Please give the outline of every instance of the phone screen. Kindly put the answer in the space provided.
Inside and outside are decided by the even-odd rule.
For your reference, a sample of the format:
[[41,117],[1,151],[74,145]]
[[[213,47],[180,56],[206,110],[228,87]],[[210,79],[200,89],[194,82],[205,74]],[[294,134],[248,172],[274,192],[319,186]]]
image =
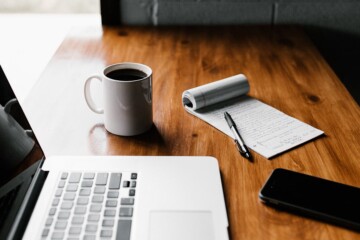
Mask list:
[[360,188],[355,187],[315,177],[283,169],[275,169],[261,190],[259,196],[264,202],[273,205],[299,211],[306,214],[307,213],[319,218],[360,230]]

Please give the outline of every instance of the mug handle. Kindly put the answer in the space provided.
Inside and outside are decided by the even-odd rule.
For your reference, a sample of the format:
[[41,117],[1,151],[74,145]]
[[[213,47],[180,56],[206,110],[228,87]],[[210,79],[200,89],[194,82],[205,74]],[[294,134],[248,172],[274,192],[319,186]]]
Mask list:
[[4,109],[4,111],[9,114],[10,114],[11,108],[15,103],[18,103],[18,100],[15,98],[14,98],[10,100],[5,104]]
[[97,80],[101,82],[102,82],[102,78],[99,76],[94,75],[94,76],[89,77],[85,82],[84,89],[84,94],[86,102],[89,108],[94,112],[99,114],[103,114],[104,113],[104,109],[97,106],[96,105],[91,95],[90,87],[92,80],[96,79]]
[[[10,100],[5,104],[4,109],[4,111],[8,114],[10,114],[11,109],[13,105],[17,103],[18,104],[19,104],[18,100],[15,98],[14,98]],[[34,136],[33,131],[31,130],[24,130],[27,136],[31,138],[35,137]]]

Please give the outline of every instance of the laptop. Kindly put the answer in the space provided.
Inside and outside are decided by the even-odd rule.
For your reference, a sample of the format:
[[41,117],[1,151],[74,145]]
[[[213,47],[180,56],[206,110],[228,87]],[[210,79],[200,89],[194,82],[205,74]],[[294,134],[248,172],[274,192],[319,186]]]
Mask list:
[[[228,239],[228,222],[218,162],[214,157],[178,156],[57,156],[45,157],[40,145],[36,140],[34,132],[33,137],[35,143],[33,148],[13,169],[3,169],[0,181],[0,239],[107,239],[130,240],[223,240]],[[14,98],[15,96],[0,66],[0,96]],[[18,120],[24,128],[31,128],[21,110],[19,116],[23,118]],[[11,99],[0,99],[3,105]],[[1,167],[6,159],[1,159]]]

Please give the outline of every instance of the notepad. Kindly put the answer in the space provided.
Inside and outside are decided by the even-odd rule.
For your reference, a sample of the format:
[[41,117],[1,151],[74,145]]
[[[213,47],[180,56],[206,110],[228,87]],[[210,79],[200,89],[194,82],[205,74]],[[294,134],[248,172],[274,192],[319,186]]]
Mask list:
[[234,137],[224,118],[224,112],[227,111],[232,117],[236,124],[239,131],[247,146],[256,152],[267,158],[272,157],[322,135],[324,132],[311,126],[288,115],[258,100],[247,95],[250,88],[249,83],[245,75],[241,74],[234,76],[184,91],[182,95],[182,102],[186,111],[203,120],[234,139]]

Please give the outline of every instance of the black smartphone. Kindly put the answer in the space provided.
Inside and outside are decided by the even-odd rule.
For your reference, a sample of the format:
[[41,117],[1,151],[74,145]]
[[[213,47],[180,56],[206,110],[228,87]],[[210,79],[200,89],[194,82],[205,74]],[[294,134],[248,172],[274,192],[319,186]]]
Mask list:
[[265,203],[278,208],[311,217],[355,230],[360,231],[360,188],[355,187],[304,174],[280,168],[274,170],[261,190],[259,194],[260,199]]

